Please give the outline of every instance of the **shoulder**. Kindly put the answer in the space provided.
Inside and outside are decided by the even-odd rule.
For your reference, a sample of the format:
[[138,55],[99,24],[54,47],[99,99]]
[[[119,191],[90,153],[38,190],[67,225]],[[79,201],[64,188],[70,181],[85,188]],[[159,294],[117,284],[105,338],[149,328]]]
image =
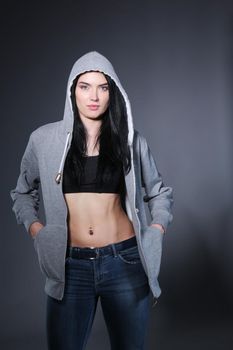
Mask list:
[[61,123],[61,121],[56,121],[58,122],[53,122],[40,126],[33,131],[32,130],[31,136],[34,137],[46,135],[57,131],[58,130]]
[[56,136],[60,134],[61,130],[61,121],[57,121],[40,126],[33,131],[31,133],[29,139],[29,148],[32,149],[33,153],[36,155],[43,150],[45,151],[49,149],[51,143],[55,144],[58,140]]
[[145,137],[142,133],[135,129],[134,130],[134,137],[133,141],[134,147],[138,148],[136,149],[140,148],[141,151],[141,148],[146,148],[147,146],[147,141]]
[[37,142],[40,141],[40,142],[48,138],[55,136],[53,135],[60,131],[59,130],[61,125],[61,121],[56,121],[58,122],[54,122],[42,125],[43,126],[40,126],[34,130],[32,132],[30,136],[31,141],[33,142],[33,141]]

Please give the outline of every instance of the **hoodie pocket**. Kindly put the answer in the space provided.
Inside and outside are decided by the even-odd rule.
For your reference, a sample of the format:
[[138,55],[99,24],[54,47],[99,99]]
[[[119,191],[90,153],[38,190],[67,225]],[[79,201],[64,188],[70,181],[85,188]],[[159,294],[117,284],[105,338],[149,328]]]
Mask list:
[[164,233],[162,233],[160,229],[155,227],[150,226],[146,226],[148,227],[142,229],[141,236],[142,246],[149,274],[153,279],[153,277],[157,278],[159,274],[162,254],[162,246]]
[[34,239],[34,247],[37,253],[40,269],[44,273],[46,277],[61,281],[64,279],[64,265],[67,242],[66,233],[66,228],[61,225],[52,225],[48,224],[43,227],[36,235]]

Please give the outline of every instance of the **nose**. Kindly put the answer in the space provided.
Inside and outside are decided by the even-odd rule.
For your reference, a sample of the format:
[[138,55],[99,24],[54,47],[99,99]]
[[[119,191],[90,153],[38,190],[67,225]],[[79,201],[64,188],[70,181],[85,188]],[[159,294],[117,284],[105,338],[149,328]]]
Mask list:
[[92,89],[91,92],[90,98],[92,101],[96,101],[100,98],[98,98],[98,93],[97,89]]

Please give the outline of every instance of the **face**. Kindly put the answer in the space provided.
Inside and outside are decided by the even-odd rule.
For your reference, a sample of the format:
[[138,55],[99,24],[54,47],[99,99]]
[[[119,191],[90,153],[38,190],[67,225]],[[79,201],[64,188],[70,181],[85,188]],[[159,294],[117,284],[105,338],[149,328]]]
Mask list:
[[81,75],[78,80],[75,91],[75,95],[77,107],[81,118],[83,121],[85,118],[90,119],[97,119],[107,110],[109,103],[109,90],[107,81],[103,73],[94,71],[96,72],[87,72]]

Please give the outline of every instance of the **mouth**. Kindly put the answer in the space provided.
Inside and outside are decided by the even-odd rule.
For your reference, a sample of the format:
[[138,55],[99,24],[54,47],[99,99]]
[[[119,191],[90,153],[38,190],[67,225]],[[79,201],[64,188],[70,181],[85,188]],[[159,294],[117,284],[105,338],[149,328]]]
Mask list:
[[99,107],[99,105],[87,105],[88,108],[92,110],[97,110]]

